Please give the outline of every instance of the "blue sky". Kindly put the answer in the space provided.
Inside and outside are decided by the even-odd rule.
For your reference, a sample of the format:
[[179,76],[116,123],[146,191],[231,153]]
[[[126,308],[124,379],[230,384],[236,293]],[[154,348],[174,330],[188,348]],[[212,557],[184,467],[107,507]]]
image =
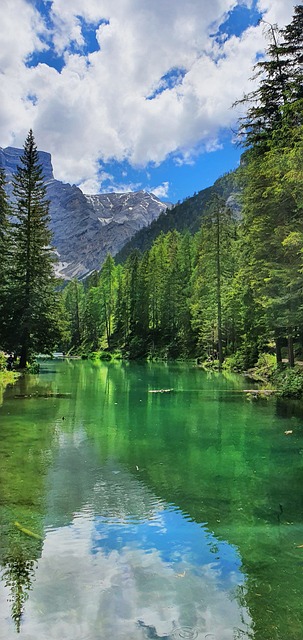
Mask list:
[[22,146],[29,128],[33,129],[38,148],[51,152],[55,178],[79,185],[85,193],[148,189],[164,200],[176,202],[213,183],[216,178],[238,165],[241,151],[233,142],[239,110],[231,108],[234,101],[253,88],[250,80],[253,65],[266,47],[264,24],[259,23],[260,18],[282,27],[291,21],[294,4],[292,0],[163,0],[85,0],[4,0],[1,15],[0,35],[1,39],[0,66],[3,92],[0,104],[0,146]]

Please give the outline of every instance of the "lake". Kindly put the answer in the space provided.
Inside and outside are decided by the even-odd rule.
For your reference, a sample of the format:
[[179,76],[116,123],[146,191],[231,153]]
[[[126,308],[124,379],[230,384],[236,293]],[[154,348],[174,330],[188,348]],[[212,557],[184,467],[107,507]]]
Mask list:
[[209,640],[303,640],[303,482],[303,413],[301,405],[272,398],[253,400],[242,391],[252,385],[239,375],[207,373],[192,365],[57,360],[42,362],[40,374],[22,379],[6,391],[0,411],[0,522],[1,530],[0,635],[7,640],[127,640],[195,638]]

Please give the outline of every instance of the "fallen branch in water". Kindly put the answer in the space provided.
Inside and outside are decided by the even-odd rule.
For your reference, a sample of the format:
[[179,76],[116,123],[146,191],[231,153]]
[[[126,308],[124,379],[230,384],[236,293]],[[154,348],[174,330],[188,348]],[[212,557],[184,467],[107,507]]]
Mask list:
[[166,393],[171,392],[174,390],[172,389],[160,389],[158,390],[149,390],[149,393]]
[[269,395],[274,393],[278,390],[274,389],[259,389],[261,390],[253,389],[247,389],[240,391],[243,393],[248,393],[258,395]]
[[54,393],[51,392],[47,393],[43,393],[23,394],[18,394],[14,395],[14,398],[17,399],[39,398],[69,398],[71,397],[71,393]]

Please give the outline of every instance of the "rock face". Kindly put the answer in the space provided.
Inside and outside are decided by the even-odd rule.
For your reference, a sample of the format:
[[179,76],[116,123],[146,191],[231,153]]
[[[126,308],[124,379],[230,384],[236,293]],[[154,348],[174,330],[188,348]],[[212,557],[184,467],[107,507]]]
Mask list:
[[[168,205],[160,201],[155,195],[143,191],[127,193],[114,193],[94,195],[86,195],[75,185],[66,184],[54,179],[50,153],[39,151],[39,161],[42,166],[47,190],[47,197],[50,202],[51,227],[53,234],[53,244],[58,256],[57,273],[66,279],[84,277],[93,270],[100,268],[108,252],[114,256],[137,231],[155,220]],[[24,150],[8,147],[0,150],[0,166],[4,167],[7,175],[8,184],[8,190],[11,194],[11,180]]]

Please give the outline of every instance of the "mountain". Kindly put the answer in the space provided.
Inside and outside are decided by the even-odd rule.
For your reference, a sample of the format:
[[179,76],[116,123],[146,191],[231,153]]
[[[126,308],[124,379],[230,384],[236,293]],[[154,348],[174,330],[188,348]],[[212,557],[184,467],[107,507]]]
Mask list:
[[[53,245],[58,256],[57,273],[66,279],[75,278],[82,278],[92,271],[100,268],[108,252],[114,256],[135,233],[155,220],[168,205],[162,202],[153,194],[142,191],[129,193],[114,193],[94,195],[85,195],[77,186],[64,183],[54,178],[51,157],[47,152],[39,151],[39,161],[42,166],[50,207],[51,227],[53,234]],[[8,193],[12,196],[12,188],[11,181],[24,150],[8,147],[4,149],[0,148],[0,166],[5,167],[8,183]]]
[[236,217],[240,215],[240,208],[238,200],[237,169],[223,176],[216,181],[213,186],[204,189],[164,212],[147,227],[140,230],[130,239],[116,255],[116,262],[121,263],[125,261],[132,250],[137,249],[143,252],[149,249],[160,233],[167,233],[174,229],[180,232],[188,231],[192,234],[196,233],[200,227],[208,204],[210,200],[215,193],[223,197],[226,203],[234,212]]

